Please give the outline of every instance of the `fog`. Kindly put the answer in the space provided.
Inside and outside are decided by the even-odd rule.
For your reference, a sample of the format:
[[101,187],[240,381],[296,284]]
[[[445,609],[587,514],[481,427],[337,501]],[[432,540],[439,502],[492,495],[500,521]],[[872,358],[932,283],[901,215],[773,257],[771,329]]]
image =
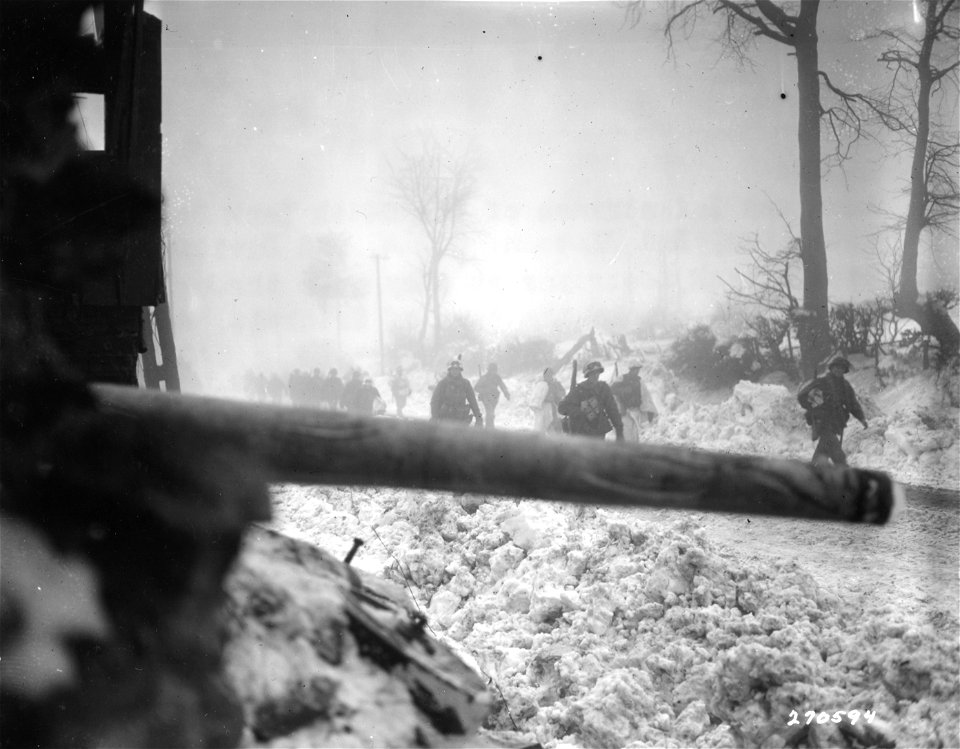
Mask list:
[[[678,38],[671,59],[663,33],[669,5],[650,2],[638,25],[627,23],[622,7],[606,3],[147,2],[146,10],[162,18],[165,239],[173,327],[188,390],[230,391],[246,369],[267,372],[359,365],[380,373],[376,266],[379,258],[385,338],[388,349],[397,331],[415,336],[423,306],[419,263],[427,241],[423,230],[400,206],[390,187],[390,164],[424,133],[471,161],[477,189],[456,255],[443,263],[444,316],[474,319],[488,344],[510,336],[574,337],[594,326],[613,335],[661,319],[708,320],[725,302],[719,275],[732,280],[744,240],[756,234],[771,251],[788,241],[778,208],[799,233],[795,62],[783,45],[760,41],[745,66],[725,57],[708,18],[690,39]],[[831,300],[865,299],[883,290],[884,280],[874,270],[874,233],[884,222],[870,206],[904,212],[908,162],[865,142],[845,169],[825,172],[823,189]],[[911,12],[910,3],[824,2],[820,12],[820,65],[844,85],[869,87],[884,75],[864,34]]]

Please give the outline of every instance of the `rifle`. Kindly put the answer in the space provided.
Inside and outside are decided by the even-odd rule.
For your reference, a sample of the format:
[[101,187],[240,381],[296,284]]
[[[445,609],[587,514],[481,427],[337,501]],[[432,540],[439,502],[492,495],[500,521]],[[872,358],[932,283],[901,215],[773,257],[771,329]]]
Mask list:
[[[570,386],[567,396],[572,397],[573,392],[577,384],[577,361],[575,358],[572,363]],[[569,416],[563,415],[560,420],[561,432],[565,434],[569,434],[571,433]]]
[[877,524],[887,523],[903,500],[902,490],[884,473],[829,464],[817,465],[792,460],[708,452],[670,446],[614,443],[583,437],[563,437],[517,432],[470,429],[451,423],[376,418],[346,413],[185,395],[113,385],[96,385],[91,388],[98,402],[98,418],[130,424],[172,441],[185,434],[247,454],[251,463],[262,465],[269,481],[280,483],[387,486],[553,500],[576,503],[783,516]]

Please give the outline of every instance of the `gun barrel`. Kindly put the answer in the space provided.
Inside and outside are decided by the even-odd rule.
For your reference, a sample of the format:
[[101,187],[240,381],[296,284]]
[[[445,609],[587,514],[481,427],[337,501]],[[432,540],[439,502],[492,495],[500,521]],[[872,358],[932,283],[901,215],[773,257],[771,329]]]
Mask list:
[[144,429],[163,430],[171,435],[190,434],[245,450],[267,468],[269,481],[286,483],[390,486],[542,499],[593,505],[602,504],[777,516],[882,524],[891,518],[898,486],[884,473],[838,466],[818,466],[791,460],[719,453],[668,446],[615,443],[587,438],[502,430],[477,430],[456,424],[359,416],[343,413],[175,394],[111,385],[93,387],[102,412],[141,421]]

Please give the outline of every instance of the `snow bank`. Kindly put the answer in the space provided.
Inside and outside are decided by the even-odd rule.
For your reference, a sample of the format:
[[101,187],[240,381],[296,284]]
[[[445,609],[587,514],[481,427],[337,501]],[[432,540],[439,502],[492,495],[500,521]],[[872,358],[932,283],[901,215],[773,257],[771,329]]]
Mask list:
[[[783,746],[791,710],[874,710],[896,723],[900,745],[950,745],[960,723],[956,674],[960,668],[956,644],[939,638],[923,619],[889,606],[861,611],[827,590],[795,562],[743,563],[728,549],[709,543],[699,519],[643,520],[616,510],[582,510],[544,502],[486,501],[471,515],[461,508],[454,495],[368,491],[342,493],[343,514],[375,522],[377,542],[364,547],[365,566],[407,587],[442,640],[455,642],[485,676],[500,701],[489,727],[530,734],[547,747]],[[278,488],[278,523],[303,529],[307,488]],[[329,524],[316,538],[336,530]],[[357,527],[347,522],[345,537]]]
[[[770,556],[769,562],[743,562],[734,548],[709,543],[702,518],[658,515],[654,521],[615,510],[582,510],[556,504],[397,490],[278,486],[275,490],[276,526],[343,556],[356,536],[367,542],[353,564],[406,586],[441,640],[452,643],[485,674],[499,703],[489,727],[534,738],[548,747],[633,747],[784,746],[797,728],[788,724],[793,710],[803,722],[805,711],[872,710],[879,716],[871,730],[893,734],[900,746],[953,746],[960,731],[956,615],[949,616],[935,632],[927,613],[871,601],[869,592],[850,600],[819,584],[808,568]],[[953,488],[958,487],[958,410],[945,402],[935,375],[921,373],[882,389],[866,365],[850,376],[865,408],[869,429],[852,424],[843,442],[851,465],[885,470],[901,481]],[[662,407],[659,421],[643,428],[642,440],[724,451],[809,459],[814,446],[792,389],[778,384],[739,383],[726,398],[697,399],[655,363],[644,368],[644,377]],[[496,418],[502,429],[527,429],[533,424],[526,404],[538,375],[506,380],[514,398],[501,401]],[[427,416],[428,388],[412,397],[407,414]]]

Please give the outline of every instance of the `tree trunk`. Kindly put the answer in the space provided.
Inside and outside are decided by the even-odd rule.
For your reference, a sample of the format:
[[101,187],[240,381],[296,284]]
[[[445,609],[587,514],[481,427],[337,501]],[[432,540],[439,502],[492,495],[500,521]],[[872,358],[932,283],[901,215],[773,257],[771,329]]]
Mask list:
[[430,315],[430,310],[432,297],[431,288],[431,275],[428,269],[423,272],[424,297],[422,318],[418,335],[419,355],[422,362],[425,359],[427,351],[426,340]]
[[947,311],[931,300],[921,303],[917,280],[920,236],[925,226],[925,214],[928,202],[926,172],[926,159],[929,142],[930,120],[930,101],[933,78],[931,67],[931,55],[936,37],[937,0],[927,0],[925,33],[916,67],[918,79],[916,136],[911,167],[911,185],[908,212],[903,238],[903,250],[900,283],[896,300],[897,313],[918,322],[923,333],[934,336],[938,340],[943,357],[951,358],[960,352],[960,332]]
[[820,126],[821,106],[819,94],[817,17],[820,0],[805,0],[800,6],[795,44],[797,60],[799,102],[798,135],[800,176],[801,236],[801,256],[804,288],[803,313],[798,323],[798,336],[801,358],[801,371],[805,377],[815,376],[818,363],[830,353],[830,337],[828,323],[828,278],[822,212]]
[[441,328],[442,322],[441,318],[440,299],[440,282],[439,271],[440,259],[438,255],[432,266],[433,321],[433,347],[435,353],[439,351],[441,344],[442,333]]

